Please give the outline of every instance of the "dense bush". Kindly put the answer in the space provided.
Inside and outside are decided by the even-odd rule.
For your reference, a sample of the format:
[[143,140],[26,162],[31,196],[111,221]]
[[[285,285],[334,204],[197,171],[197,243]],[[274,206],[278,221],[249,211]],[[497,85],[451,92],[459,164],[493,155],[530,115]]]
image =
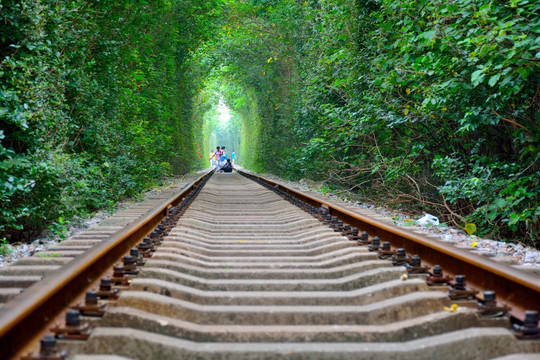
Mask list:
[[[472,221],[482,234],[516,238],[538,245],[540,156],[540,3],[527,0],[431,0],[312,0],[100,1],[5,0],[1,7],[0,86],[0,199],[2,236],[31,230],[43,223],[106,205],[108,199],[136,193],[164,173],[184,171],[195,165],[206,165],[207,150],[224,141],[238,144],[243,166],[294,178],[323,179],[375,201],[384,201],[416,212],[429,211],[461,227]],[[233,121],[225,127],[216,122],[216,105],[223,99],[233,111]]]
[[[222,70],[218,76],[255,95],[243,105],[257,109],[257,115],[244,116],[244,123],[261,123],[252,167],[295,178],[307,177],[327,180],[377,201],[393,202],[412,211],[430,211],[459,226],[473,221],[481,233],[538,243],[539,207],[539,119],[540,3],[530,1],[437,1],[374,0],[353,2],[341,0],[280,1],[237,2],[215,50],[206,52],[204,58]],[[226,100],[234,107],[234,94]]]
[[137,2],[127,1],[97,1],[7,0],[0,3],[0,63],[0,237],[14,241],[31,236],[49,223],[59,222],[108,205],[110,201],[138,193],[152,185],[163,175],[188,171],[195,163],[196,139],[200,137],[198,124],[190,119],[192,87],[184,68],[189,56],[189,47],[209,33],[207,21],[211,20],[207,13],[204,21],[194,20],[193,14],[201,11],[199,6],[190,2],[157,0]]

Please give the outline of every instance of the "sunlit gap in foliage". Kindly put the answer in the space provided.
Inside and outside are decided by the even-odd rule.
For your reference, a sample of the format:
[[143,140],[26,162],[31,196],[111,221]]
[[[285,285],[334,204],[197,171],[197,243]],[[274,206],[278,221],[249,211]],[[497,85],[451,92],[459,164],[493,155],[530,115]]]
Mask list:
[[221,127],[222,126],[226,126],[228,122],[231,118],[231,115],[230,110],[226,104],[224,103],[223,98],[221,98],[218,105],[219,118]]
[[238,113],[232,108],[231,108],[227,98],[218,91],[208,91],[209,96],[200,98],[203,100],[198,106],[205,111],[202,113],[203,125],[202,133],[204,146],[209,152],[215,150],[217,146],[226,148],[226,152],[229,158],[234,151],[237,159],[241,157],[242,152],[240,148],[241,140],[241,128],[242,120]]

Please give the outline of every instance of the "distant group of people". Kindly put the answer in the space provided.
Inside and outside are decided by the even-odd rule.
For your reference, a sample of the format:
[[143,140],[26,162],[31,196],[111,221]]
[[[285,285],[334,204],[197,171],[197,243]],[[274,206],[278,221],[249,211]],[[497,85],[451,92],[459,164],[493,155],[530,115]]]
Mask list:
[[231,158],[228,158],[228,156],[224,146],[217,146],[215,151],[211,150],[209,159],[211,168],[215,168],[219,172],[232,172],[235,161],[235,154],[234,150],[231,154]]

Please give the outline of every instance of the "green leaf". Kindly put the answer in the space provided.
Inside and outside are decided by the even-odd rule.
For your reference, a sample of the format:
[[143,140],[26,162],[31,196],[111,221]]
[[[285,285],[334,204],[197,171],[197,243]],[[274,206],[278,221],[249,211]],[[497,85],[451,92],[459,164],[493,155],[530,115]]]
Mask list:
[[483,81],[483,80],[485,76],[483,69],[481,69],[472,73],[471,78],[471,82],[476,86]]
[[473,223],[469,223],[465,225],[465,231],[470,235],[472,235],[477,229],[475,224]]
[[429,30],[431,31],[424,32],[422,35],[422,37],[429,41],[433,40],[436,34],[436,31],[434,30]]
[[519,215],[515,213],[511,213],[509,216],[510,220],[508,223],[508,225],[513,225],[517,223],[520,219],[520,217]]
[[500,78],[501,76],[501,72],[490,77],[490,78],[488,82],[489,86],[493,87],[497,82]]

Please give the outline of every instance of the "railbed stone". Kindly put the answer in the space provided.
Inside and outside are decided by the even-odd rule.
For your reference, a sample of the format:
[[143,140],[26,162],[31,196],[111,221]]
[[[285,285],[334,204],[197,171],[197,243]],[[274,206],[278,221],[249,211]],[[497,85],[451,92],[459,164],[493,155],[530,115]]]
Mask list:
[[[357,261],[363,261],[377,259],[377,253],[369,252],[366,249],[350,251],[349,248],[342,249],[324,254],[309,256],[304,256],[292,254],[289,256],[275,256],[275,252],[253,252],[251,256],[239,254],[235,257],[233,252],[209,254],[214,256],[202,255],[185,249],[171,248],[168,252],[169,255],[187,256],[191,259],[209,263],[219,263],[239,261],[243,263],[289,263],[298,264],[303,263],[313,267],[328,267],[340,261],[352,261],[353,259]],[[156,256],[160,256],[161,251],[156,251]]]
[[433,359],[488,359],[505,354],[534,351],[534,346],[517,341],[508,330],[500,328],[471,328],[404,342],[390,342],[378,343],[374,342],[298,343],[246,343],[224,342],[196,342],[134,329],[102,327],[95,329],[88,342],[88,351],[97,354],[108,354],[113,353],[138,359],[182,359],[186,358],[234,360],[305,359],[323,360],[362,359],[412,360]]
[[241,291],[241,290],[252,291],[274,291],[278,290],[287,291],[344,291],[356,289],[386,281],[398,279],[403,273],[404,269],[393,267],[370,270],[360,274],[351,275],[337,279],[310,279],[248,280],[244,279],[240,280],[225,280],[221,279],[211,280],[185,274],[171,270],[155,268],[141,268],[141,274],[147,277],[151,277],[186,285],[201,289],[208,290]]
[[181,263],[208,268],[218,268],[225,269],[226,267],[233,268],[269,268],[267,267],[296,269],[309,268],[331,268],[348,264],[353,264],[362,261],[378,260],[377,254],[365,251],[346,254],[342,256],[338,256],[318,262],[310,261],[304,261],[306,258],[299,258],[283,257],[282,259],[259,257],[242,258],[239,262],[237,258],[220,257],[215,259],[207,258],[199,259],[200,257],[195,254],[185,251],[176,252],[170,249],[169,253],[156,252],[152,259],[172,260]]
[[446,312],[439,312],[382,325],[244,325],[216,325],[212,324],[204,325],[158,315],[132,308],[119,306],[112,309],[107,313],[101,322],[101,326],[120,326],[149,331],[159,334],[178,337],[194,341],[210,341],[215,338],[228,342],[362,342],[385,342],[414,340],[419,332],[426,336],[430,336],[474,326],[479,326],[477,316],[473,310],[463,311],[457,314]]
[[265,240],[263,243],[258,237],[231,240],[209,241],[200,239],[200,237],[180,236],[173,236],[169,235],[164,241],[160,249],[172,245],[177,244],[178,242],[189,245],[194,244],[209,250],[217,249],[217,250],[225,248],[230,249],[239,248],[247,250],[254,249],[281,249],[284,247],[291,249],[313,249],[328,244],[347,242],[348,243],[353,243],[334,234],[330,234],[324,238],[319,236],[317,239],[310,239],[306,237],[303,241],[269,240]]
[[38,255],[43,253],[38,253],[36,255],[18,260],[14,266],[29,265],[29,266],[44,265],[54,265],[63,266],[69,262],[74,258],[68,257],[61,257],[48,255],[46,256]]
[[21,293],[24,289],[25,288],[10,287],[8,288],[0,288],[0,303],[5,303],[9,301]]
[[162,280],[142,278],[135,278],[130,286],[130,290],[146,291],[161,294],[165,293],[174,298],[185,300],[201,304],[242,305],[333,305],[364,305],[380,301],[389,298],[414,292],[431,290],[423,280],[410,280],[405,282],[400,280],[389,281],[374,285],[348,291],[268,291],[206,291]]
[[345,305],[341,306],[256,306],[243,306],[201,305],[186,301],[172,298],[166,295],[134,291],[129,291],[122,294],[117,302],[117,306],[128,306],[160,315],[201,324],[242,325],[308,325],[346,325],[385,324],[425,315],[437,311],[442,311],[444,306],[450,306],[450,301],[444,293],[427,292],[407,294],[378,302],[360,306]]
[[297,249],[286,246],[277,247],[273,249],[255,248],[247,249],[243,248],[237,249],[228,249],[224,247],[220,248],[209,249],[203,246],[196,244],[187,244],[179,241],[175,242],[169,241],[157,250],[160,251],[168,251],[168,248],[174,248],[188,251],[209,257],[228,256],[254,256],[275,257],[282,256],[285,251],[290,256],[301,256],[313,258],[319,260],[319,256],[333,256],[338,251],[344,252],[357,251],[362,251],[362,249],[357,249],[357,245],[349,241],[332,242],[314,248],[302,249]]
[[58,269],[62,266],[58,265],[38,265],[34,266],[28,265],[20,265],[14,264],[16,265],[0,268],[0,276],[7,275],[27,275],[31,276],[33,275],[40,276],[44,276],[48,273]]
[[330,268],[307,267],[299,269],[295,268],[287,268],[287,264],[273,263],[268,264],[263,268],[253,268],[235,267],[232,264],[223,268],[218,268],[208,269],[201,267],[182,264],[175,260],[175,256],[170,256],[172,261],[152,258],[146,264],[145,268],[155,268],[168,269],[207,279],[332,279],[339,278],[371,269],[389,266],[377,260],[365,261],[360,263],[343,265]]
[[42,276],[18,276],[2,275],[0,278],[0,288],[25,288],[29,286],[42,279]]
[[[309,243],[314,240],[323,239],[330,237],[337,239],[341,238],[333,231],[329,229],[325,231],[312,228],[302,233],[294,234],[288,233],[285,237],[276,235],[272,233],[257,233],[248,239],[253,240],[253,238],[263,242],[267,241],[271,241],[287,243],[287,242],[302,243]],[[195,239],[199,239],[211,243],[218,241],[222,242],[227,240],[231,241],[235,241],[238,239],[246,239],[242,234],[229,234],[229,231],[225,234],[216,234],[207,232],[202,229],[183,228],[181,232],[177,227],[171,230],[169,235],[172,239],[176,236],[191,236]]]
[[123,357],[124,356],[108,355],[110,354],[104,355],[89,354],[87,355],[76,355],[71,358],[73,360],[134,360],[133,358]]
[[82,239],[73,239],[64,241],[53,248],[59,248],[82,247],[82,246],[86,247],[90,247],[95,245],[98,244],[103,241],[105,237],[95,237],[97,238],[87,239],[88,238]]

